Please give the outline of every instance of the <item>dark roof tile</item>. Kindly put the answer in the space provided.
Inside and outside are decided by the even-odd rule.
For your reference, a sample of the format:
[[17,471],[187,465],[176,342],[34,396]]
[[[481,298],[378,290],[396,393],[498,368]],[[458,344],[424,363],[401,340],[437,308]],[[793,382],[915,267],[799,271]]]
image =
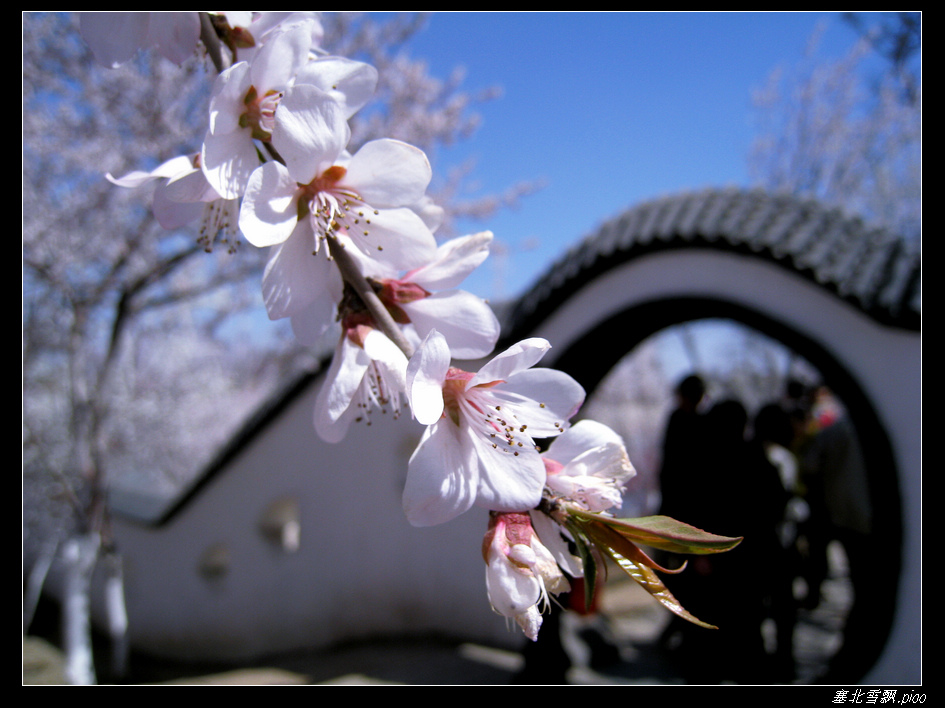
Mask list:
[[814,200],[760,190],[712,189],[659,198],[639,205],[610,220],[572,249],[511,308],[505,330],[527,329],[561,302],[574,290],[605,271],[641,254],[670,248],[701,247],[744,253],[779,264],[812,280],[884,324],[918,331],[921,325],[920,254],[917,246],[886,230],[869,227],[860,218],[847,216],[840,209],[828,207]]

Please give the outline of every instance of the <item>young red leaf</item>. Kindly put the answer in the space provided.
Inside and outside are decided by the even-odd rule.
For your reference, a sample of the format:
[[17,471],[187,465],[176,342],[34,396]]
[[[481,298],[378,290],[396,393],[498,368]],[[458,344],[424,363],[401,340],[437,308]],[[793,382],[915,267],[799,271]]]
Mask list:
[[605,524],[630,541],[669,552],[688,554],[709,554],[729,551],[741,542],[742,537],[728,537],[710,533],[666,516],[655,516],[621,519],[612,518],[572,508],[568,512],[584,521],[592,521]]
[[589,537],[593,539],[598,548],[605,553],[635,581],[670,611],[693,624],[707,628],[716,629],[717,627],[700,620],[685,609],[666,587],[648,563],[649,559],[635,545],[606,524],[583,524],[583,528]]

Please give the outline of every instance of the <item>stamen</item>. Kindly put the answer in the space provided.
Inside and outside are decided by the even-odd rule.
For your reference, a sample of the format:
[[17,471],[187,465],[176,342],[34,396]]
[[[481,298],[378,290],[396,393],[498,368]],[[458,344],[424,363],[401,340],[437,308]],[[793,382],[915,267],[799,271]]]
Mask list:
[[212,252],[214,244],[219,236],[221,243],[226,244],[229,253],[235,253],[239,245],[236,222],[233,212],[235,201],[219,199],[205,204],[203,214],[198,232],[197,242],[203,247],[206,252]]

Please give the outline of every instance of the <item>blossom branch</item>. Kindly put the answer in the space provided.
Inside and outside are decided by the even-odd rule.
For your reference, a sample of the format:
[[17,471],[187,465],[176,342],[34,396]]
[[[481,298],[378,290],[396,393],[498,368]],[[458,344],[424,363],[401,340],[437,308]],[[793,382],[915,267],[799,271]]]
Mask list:
[[228,63],[223,54],[222,47],[223,46],[212,23],[210,16],[207,12],[200,12],[200,39],[205,47],[218,74],[227,68]]
[[351,285],[369,311],[377,327],[409,358],[413,355],[414,349],[379,298],[371,285],[363,275],[352,257],[347,252],[344,246],[331,236],[327,240],[331,256],[336,263],[344,281]]
[[[314,426],[323,441],[340,442],[351,423],[368,419],[374,407],[398,416],[406,399],[414,419],[428,428],[409,462],[402,503],[410,524],[423,527],[446,522],[476,505],[490,510],[490,527],[483,544],[488,596],[496,611],[516,620],[530,639],[536,639],[549,596],[569,590],[566,575],[584,578],[585,598],[593,598],[598,566],[608,557],[671,611],[695,624],[710,626],[685,611],[654,573],[674,572],[655,563],[637,544],[672,552],[700,554],[726,552],[742,539],[713,535],[666,517],[615,519],[609,510],[620,507],[626,483],[635,473],[622,439],[612,429],[588,419],[571,424],[586,396],[580,384],[565,372],[535,367],[551,344],[532,337],[506,348],[474,373],[455,367],[452,362],[486,357],[499,339],[499,321],[486,302],[457,287],[486,258],[493,234],[484,231],[437,245],[434,233],[444,220],[427,193],[433,171],[424,150],[401,140],[380,137],[352,149],[350,119],[375,95],[380,75],[375,67],[321,50],[323,31],[315,13],[189,13],[89,16],[83,26],[108,66],[128,61],[138,49],[133,42],[113,47],[117,26],[134,19],[134,39],[153,46],[156,37],[176,36],[176,41],[155,45],[178,65],[191,56],[200,39],[217,71],[201,152],[174,157],[149,172],[136,171],[110,181],[126,188],[161,179],[155,194],[155,216],[170,230],[201,215],[201,251],[220,233],[235,235],[237,227],[252,246],[271,249],[261,288],[270,319],[290,318],[298,340],[314,345],[335,320],[344,327],[316,401]],[[161,300],[134,301],[153,278],[147,273],[121,292],[106,364],[112,362],[129,315]],[[96,441],[99,419],[83,380],[74,385],[77,439]],[[88,443],[77,451],[88,469],[98,474],[99,447]],[[166,277],[190,252],[158,264],[154,277]],[[544,451],[537,441],[555,438]]]

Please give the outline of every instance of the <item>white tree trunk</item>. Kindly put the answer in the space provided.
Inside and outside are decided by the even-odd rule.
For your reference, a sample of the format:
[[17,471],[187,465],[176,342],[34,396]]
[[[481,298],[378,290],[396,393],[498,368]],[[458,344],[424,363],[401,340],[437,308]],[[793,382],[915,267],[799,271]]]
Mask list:
[[108,553],[105,559],[105,567],[106,575],[104,593],[108,633],[111,641],[111,648],[112,672],[115,677],[124,677],[127,671],[129,650],[128,639],[128,620],[125,602],[122,561],[121,556],[113,551]]
[[63,556],[66,567],[65,598],[63,604],[63,623],[66,679],[73,685],[94,685],[96,681],[93,661],[91,623],[91,594],[92,576],[100,545],[100,536],[94,532],[70,538],[63,546]]
[[30,627],[41,597],[42,589],[58,548],[58,541],[54,539],[44,545],[42,552],[30,571],[24,596],[23,633],[27,633]]

